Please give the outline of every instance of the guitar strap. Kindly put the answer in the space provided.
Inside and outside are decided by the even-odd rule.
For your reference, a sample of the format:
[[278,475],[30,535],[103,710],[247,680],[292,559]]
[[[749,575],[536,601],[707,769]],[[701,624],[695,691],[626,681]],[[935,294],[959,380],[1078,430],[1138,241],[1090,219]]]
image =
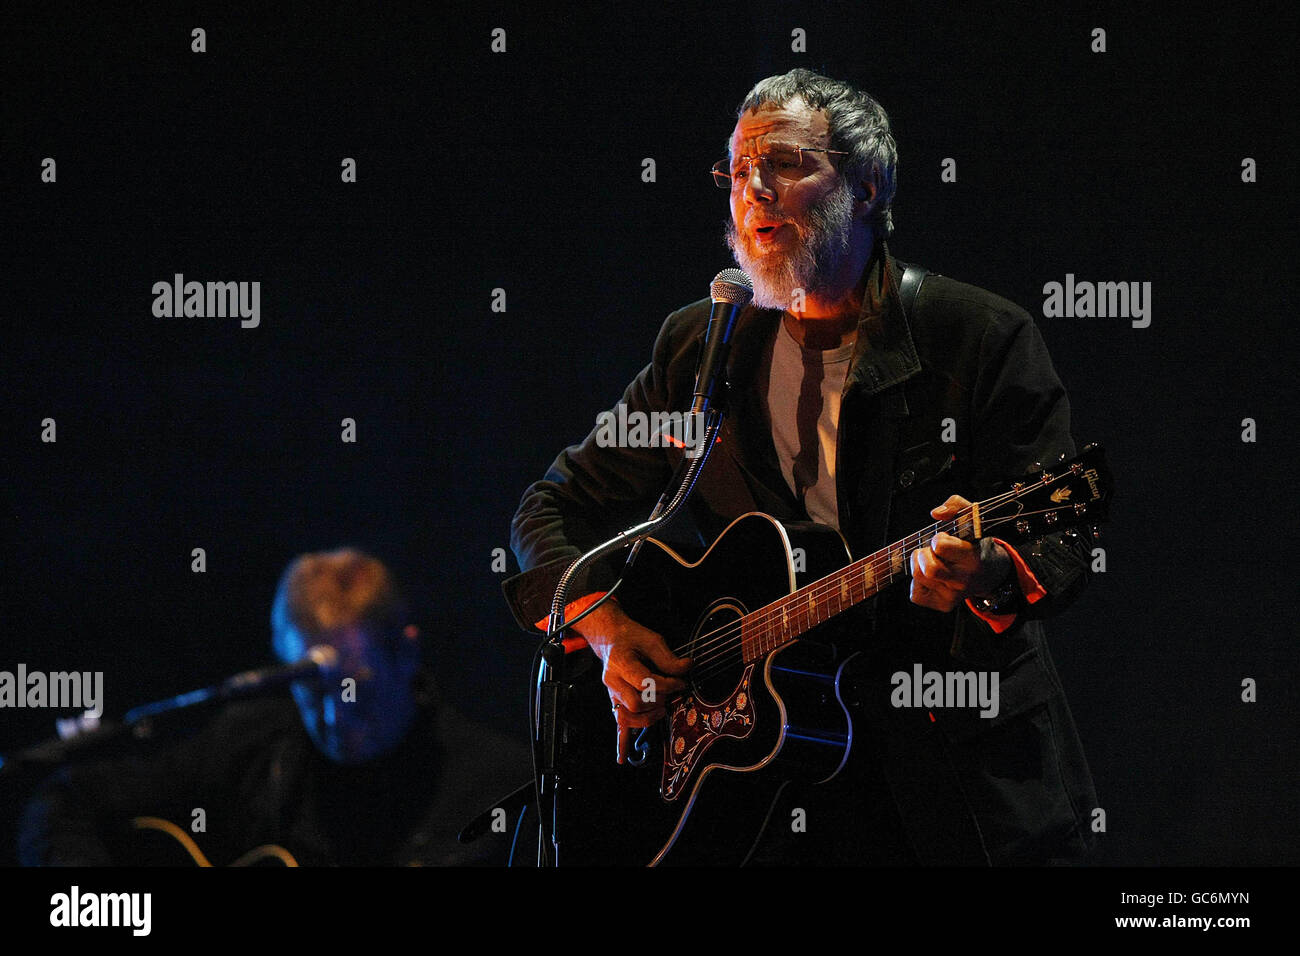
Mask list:
[[923,267],[896,260],[898,265],[904,269],[903,275],[900,281],[900,297],[905,318],[910,322],[915,301],[925,278],[931,273]]

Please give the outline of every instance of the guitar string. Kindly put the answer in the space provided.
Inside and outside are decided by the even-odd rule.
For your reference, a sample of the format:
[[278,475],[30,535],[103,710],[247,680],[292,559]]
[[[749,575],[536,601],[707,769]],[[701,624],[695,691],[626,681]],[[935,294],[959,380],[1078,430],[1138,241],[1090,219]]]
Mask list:
[[[826,584],[831,578],[841,578],[861,562],[862,566],[858,571],[866,570],[867,562],[871,562],[872,573],[879,572],[881,566],[892,566],[894,553],[899,550],[915,550],[914,545],[918,546],[941,531],[948,532],[955,528],[975,512],[972,508],[960,511],[951,518],[914,532],[891,545],[846,566],[807,586],[811,589],[818,588],[821,584],[830,589],[836,585]],[[979,503],[979,508],[982,513],[980,524],[984,524],[988,514],[1016,498],[1018,493],[1014,490],[1010,490]],[[776,605],[790,596],[786,596],[754,612],[755,615],[767,614],[768,621],[761,618],[755,619],[755,624],[764,623],[770,623],[771,618],[775,618]],[[999,523],[1021,517],[1025,512],[1018,511],[1009,518],[997,519]],[[724,630],[725,625],[720,629],[706,633],[700,637],[709,637]],[[684,649],[689,643],[683,644],[678,649]],[[708,648],[706,643],[701,649]],[[819,593],[828,593],[824,591]]]
[[[915,550],[912,545],[919,545],[939,531],[950,531],[972,512],[966,509],[955,517],[921,530],[870,556],[853,563],[807,586],[808,591],[797,605],[787,605],[795,608],[802,607],[809,597],[819,598],[837,590],[843,591],[842,583],[845,576],[860,573],[870,567],[874,578],[884,567],[892,568],[894,555],[899,551]],[[701,638],[708,639],[696,648],[697,663],[702,652],[706,657],[714,645],[734,634],[734,626],[739,619],[694,639],[697,644]],[[787,595],[752,613],[751,627],[758,628],[771,623],[782,610],[781,606],[791,595]],[[1015,515],[980,521],[991,526],[1020,518],[1027,514],[1044,513],[1018,511]],[[993,498],[981,505],[981,510],[996,508],[1015,492],[1010,492],[1005,495]],[[675,648],[674,652],[685,649],[692,641]],[[854,604],[866,599],[865,595],[850,602]]]
[[[744,660],[743,648],[744,642],[742,633],[742,639],[738,642],[732,641],[720,651],[716,650],[702,658],[698,658],[695,666],[692,671],[692,677],[697,680],[707,679],[734,666],[737,657],[740,664],[750,663]],[[709,643],[716,645],[721,640],[735,634],[742,619],[738,619],[712,633],[724,632],[719,638]],[[813,590],[808,593],[813,594],[820,590],[821,595],[841,589],[832,587],[819,589],[813,586]],[[1022,515],[996,519],[989,524],[992,526],[1005,523]],[[774,615],[762,613],[764,609],[757,613],[766,619],[764,623],[769,624]],[[773,645],[772,650],[790,641],[782,640]],[[1026,512],[1021,514],[1038,514],[1055,509],[1044,509],[1038,512]],[[817,620],[816,624],[809,624],[806,630],[825,622]],[[758,656],[770,652],[765,648]],[[892,579],[894,572],[890,570],[888,577]],[[866,598],[857,599],[854,603],[858,603]],[[891,579],[887,584],[893,584]],[[826,619],[835,615],[828,615]],[[759,624],[752,625],[757,628]]]
[[[851,565],[811,585],[805,597],[792,606],[797,614],[809,598],[816,600],[836,592],[843,593],[844,588],[840,584],[828,583],[832,579],[858,573],[866,569],[868,560],[872,568],[873,579],[879,576],[881,570],[888,567],[886,586],[893,583],[892,579],[896,573],[893,569],[894,565],[891,556],[887,554],[882,557],[863,560],[862,567],[856,569]],[[744,617],[729,622],[703,636],[711,639],[696,652],[696,668],[707,665],[719,657],[718,646],[721,642],[730,644],[720,649],[723,655],[735,650],[735,642],[727,640],[735,635],[738,629],[743,630]],[[779,614],[783,598],[755,612],[749,626],[754,630],[760,630],[771,625]],[[1044,512],[1024,512],[1008,517],[994,519],[988,523],[993,527],[1021,517],[1025,514],[1036,514]],[[851,605],[865,600],[868,595],[858,598],[853,597],[854,587],[849,587]],[[842,608],[825,618],[835,616],[848,608]],[[912,536],[924,540],[925,531]],[[810,623],[805,630],[824,622],[819,620],[814,624]],[[886,550],[891,553],[900,549],[896,546]],[[684,650],[689,645],[682,645],[674,650]],[[909,542],[905,539],[898,544],[905,545]],[[779,645],[787,641],[779,641],[773,648]]]
[[[974,513],[971,507],[960,512],[952,518],[937,522],[908,536],[892,545],[845,567],[808,586],[811,589],[823,588],[820,593],[828,593],[828,589],[838,589],[837,585],[826,583],[832,578],[840,578],[849,573],[856,573],[866,569],[869,563],[873,573],[878,573],[882,566],[892,566],[894,554],[900,550],[916,550],[911,545],[918,545],[941,531],[949,532]],[[756,626],[766,623],[775,618],[781,603],[790,596],[786,596],[752,613],[756,616],[752,623]],[[1017,493],[1009,491],[979,504],[981,511],[986,512],[1007,503]],[[728,625],[695,638],[696,643],[702,638],[708,638],[725,631]],[[706,651],[716,640],[699,645],[697,652]],[[692,642],[688,642],[675,650],[684,649]],[[718,639],[724,639],[727,635],[723,632]]]
[[[842,584],[816,584],[798,604],[790,606],[797,615],[809,598],[815,602],[821,598],[836,593],[843,594],[845,578],[864,575],[868,570],[873,584],[881,583],[883,579],[890,584],[896,572],[894,561],[890,554],[836,574]],[[745,619],[741,618],[732,621],[710,633],[707,646],[696,652],[695,669],[705,668],[720,658],[732,656],[739,649],[743,655]],[[782,608],[782,602],[776,602],[756,612],[748,624],[751,633],[757,633],[760,643],[765,634],[772,630],[778,619],[784,617],[787,611]],[[848,584],[850,607],[869,597],[864,588],[861,597],[854,595],[862,586],[860,582]],[[737,642],[734,637],[739,630],[741,639]],[[901,549],[893,548],[892,553]],[[905,551],[907,542],[903,542]]]
[[[843,580],[847,576],[860,574],[870,568],[873,578],[884,569],[893,567],[895,554],[899,551],[913,550],[909,546],[929,539],[940,531],[951,531],[972,511],[967,510],[950,519],[936,523],[911,535],[880,551],[856,561],[808,586],[809,590],[801,604],[810,596],[819,596],[843,590],[840,584],[831,579]],[[696,649],[697,666],[708,662],[710,653],[718,643],[727,641],[744,618],[742,617],[696,638],[694,642],[706,639]],[[786,595],[745,617],[752,617],[750,627],[759,628],[771,623],[782,613],[782,605],[791,595]],[[673,650],[684,650],[692,641]]]
[[[816,601],[831,594],[844,592],[843,579],[846,575],[856,575],[871,567],[873,584],[880,583],[877,591],[893,583],[894,576],[904,572],[894,570],[893,555],[900,550],[908,550],[907,545],[914,539],[919,543],[933,536],[932,530],[948,530],[942,526],[955,527],[969,512],[916,533],[868,558],[861,559],[862,567],[856,568],[857,562],[812,584],[803,598],[791,607],[797,615],[809,599]],[[703,635],[708,641],[697,650],[692,675],[696,680],[705,679],[733,666],[731,659],[740,651],[740,662],[744,663],[743,646],[744,616]],[[765,646],[763,639],[782,610],[781,605],[788,599],[788,595],[753,613],[748,629],[759,632],[760,646]],[[1048,508],[980,521],[991,528],[1031,515],[1046,513],[1058,509]],[[824,619],[809,623],[805,631],[848,609],[842,608]],[[849,586],[850,606],[862,602],[868,595],[853,599],[854,588]],[[886,581],[879,582],[880,572],[886,569]],[[687,648],[689,642],[674,649],[675,653]],[[737,632],[741,632],[741,640],[733,640]],[[788,641],[779,641],[773,649]]]

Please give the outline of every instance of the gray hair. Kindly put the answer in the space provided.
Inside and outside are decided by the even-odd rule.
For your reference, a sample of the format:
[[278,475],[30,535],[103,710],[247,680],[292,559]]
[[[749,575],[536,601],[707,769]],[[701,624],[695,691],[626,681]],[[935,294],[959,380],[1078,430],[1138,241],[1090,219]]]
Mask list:
[[784,107],[792,100],[800,99],[810,108],[826,110],[831,137],[830,148],[848,152],[841,167],[841,175],[850,182],[873,175],[878,184],[872,219],[875,231],[884,238],[893,233],[892,204],[896,189],[897,148],[885,110],[869,95],[846,82],[834,80],[803,68],[796,68],[783,75],[769,77],[758,82],[745,97],[737,111],[737,118],[764,105]]

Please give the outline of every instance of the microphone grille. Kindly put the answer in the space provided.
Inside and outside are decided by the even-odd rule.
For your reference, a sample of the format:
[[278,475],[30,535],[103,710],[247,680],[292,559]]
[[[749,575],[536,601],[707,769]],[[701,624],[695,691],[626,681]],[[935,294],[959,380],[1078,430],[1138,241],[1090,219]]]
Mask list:
[[710,292],[711,298],[715,301],[721,301],[742,306],[747,305],[753,295],[753,288],[751,279],[745,272],[737,268],[729,268],[718,273],[711,283]]

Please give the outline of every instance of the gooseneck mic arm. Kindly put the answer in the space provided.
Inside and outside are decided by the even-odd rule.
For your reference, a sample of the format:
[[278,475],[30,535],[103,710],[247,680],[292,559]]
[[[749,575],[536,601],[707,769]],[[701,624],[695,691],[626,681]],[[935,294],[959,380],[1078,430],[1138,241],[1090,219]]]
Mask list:
[[[716,442],[724,416],[724,403],[718,399],[725,388],[725,366],[737,317],[753,296],[751,279],[740,269],[727,269],[717,275],[710,286],[712,305],[695,385],[689,427],[702,423],[699,449],[671,496],[672,483],[660,498],[649,519],[617,535],[574,560],[562,574],[553,597],[537,686],[537,720],[534,726],[535,746],[540,753],[539,810],[549,798],[549,814],[540,811],[539,864],[556,866],[560,864],[561,716],[567,685],[557,675],[565,657],[561,636],[566,627],[565,613],[570,585],[580,572],[597,559],[630,545],[629,567],[643,539],[669,523],[686,503]],[[548,815],[550,833],[546,833]]]

